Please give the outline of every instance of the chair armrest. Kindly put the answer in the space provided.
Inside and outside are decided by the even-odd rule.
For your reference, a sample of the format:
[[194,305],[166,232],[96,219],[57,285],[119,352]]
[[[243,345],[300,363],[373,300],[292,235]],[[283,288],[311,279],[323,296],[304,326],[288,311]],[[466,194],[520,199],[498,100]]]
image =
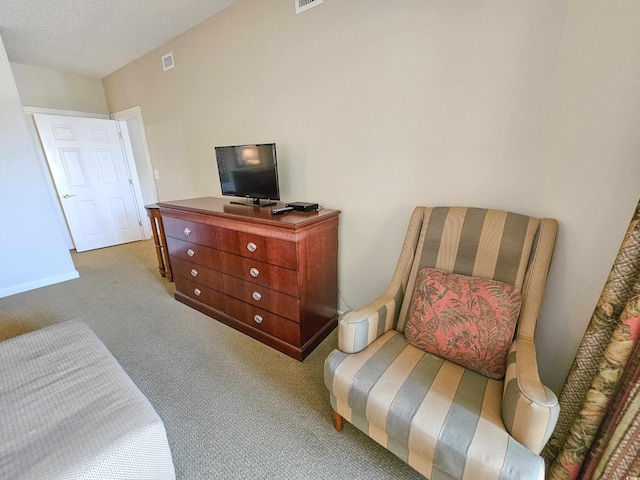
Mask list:
[[525,338],[518,338],[512,344],[507,363],[502,403],[502,417],[505,427],[512,437],[533,452],[539,455],[552,433],[558,419],[560,408],[556,395],[540,382],[538,373],[535,346],[532,340]]
[[388,289],[384,294],[364,307],[354,311],[347,312],[340,317],[338,325],[338,349],[345,353],[356,353],[364,349],[382,334],[397,326],[399,314],[407,287],[408,278],[412,265],[424,215],[425,207],[416,207],[413,212],[409,224],[398,263]]
[[338,324],[338,349],[345,353],[356,353],[364,349],[381,335],[395,327],[399,311],[405,291],[399,286],[395,296],[388,292],[361,309],[344,313],[340,317]]

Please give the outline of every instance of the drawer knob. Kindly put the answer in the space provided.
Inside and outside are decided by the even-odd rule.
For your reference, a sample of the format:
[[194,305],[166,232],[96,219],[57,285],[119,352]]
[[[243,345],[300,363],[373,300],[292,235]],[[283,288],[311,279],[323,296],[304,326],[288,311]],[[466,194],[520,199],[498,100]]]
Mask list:
[[196,277],[198,275],[198,271],[196,269],[192,269],[191,272],[190,272],[193,277]]
[[200,296],[202,292],[201,291],[199,288],[195,288],[194,293],[196,296]]
[[185,228],[183,231],[183,233],[187,236],[188,236],[192,233],[190,229],[189,228]]
[[256,276],[257,278],[260,273],[259,270],[255,268],[251,268],[249,273],[250,273],[251,276],[255,278]]
[[257,314],[255,315],[254,316],[254,321],[259,324],[263,322],[263,317]]
[[257,301],[261,300],[262,296],[259,292],[255,291],[252,294],[252,298]]
[[257,248],[257,245],[255,243],[251,242],[249,242],[246,248],[251,252],[255,252]]
[[187,252],[186,252],[189,257],[193,257],[195,253],[192,249],[188,249]]

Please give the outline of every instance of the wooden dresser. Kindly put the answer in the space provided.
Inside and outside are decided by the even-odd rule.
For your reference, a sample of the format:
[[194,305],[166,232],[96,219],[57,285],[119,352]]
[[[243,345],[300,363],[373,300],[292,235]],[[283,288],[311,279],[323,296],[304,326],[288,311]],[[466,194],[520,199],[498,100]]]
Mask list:
[[176,299],[298,360],[302,360],[337,326],[337,268],[339,211],[325,209],[314,212],[289,212],[279,215],[271,215],[271,208],[232,204],[224,199],[207,197],[158,203],[163,221],[176,289]]

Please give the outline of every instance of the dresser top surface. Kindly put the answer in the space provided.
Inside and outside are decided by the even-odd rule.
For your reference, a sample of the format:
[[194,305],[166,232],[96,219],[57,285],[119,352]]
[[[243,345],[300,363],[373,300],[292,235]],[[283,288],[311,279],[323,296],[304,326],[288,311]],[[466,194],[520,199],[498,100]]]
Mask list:
[[265,223],[276,224],[283,227],[296,228],[300,227],[336,216],[342,213],[338,210],[322,209],[312,212],[290,211],[283,214],[274,215],[270,212],[274,208],[280,208],[284,206],[281,202],[276,205],[262,207],[251,205],[232,204],[229,200],[213,197],[196,198],[162,202],[158,202],[159,209],[167,209],[225,217],[235,217],[239,219],[253,221],[259,223]]

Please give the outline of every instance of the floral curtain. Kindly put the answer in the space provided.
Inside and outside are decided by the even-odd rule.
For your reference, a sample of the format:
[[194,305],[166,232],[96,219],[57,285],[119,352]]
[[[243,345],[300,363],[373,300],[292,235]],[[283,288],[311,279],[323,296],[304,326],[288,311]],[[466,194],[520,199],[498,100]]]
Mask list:
[[542,454],[547,463],[547,479],[640,479],[640,222],[640,206],[639,202],[610,273],[560,395],[561,414],[556,429]]

